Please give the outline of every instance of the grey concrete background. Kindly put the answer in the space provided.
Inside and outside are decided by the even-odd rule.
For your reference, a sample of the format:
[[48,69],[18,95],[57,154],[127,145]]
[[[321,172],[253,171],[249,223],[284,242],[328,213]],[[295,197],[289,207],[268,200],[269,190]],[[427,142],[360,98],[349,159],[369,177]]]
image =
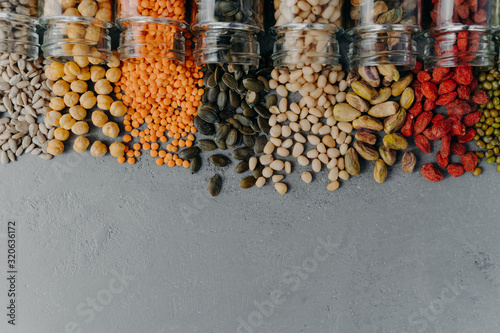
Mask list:
[[[278,195],[272,186],[242,190],[233,165],[220,171],[205,163],[199,174],[192,176],[186,169],[155,166],[150,158],[143,158],[135,166],[119,165],[110,157],[99,159],[71,152],[47,162],[31,156],[21,157],[19,162],[0,167],[0,291],[1,309],[0,332],[181,333],[261,332],[286,333],[370,333],[459,332],[492,333],[500,330],[500,252],[499,195],[500,179],[492,167],[484,165],[484,174],[477,178],[468,174],[456,180],[449,178],[436,185],[426,181],[418,174],[404,175],[398,162],[393,168],[386,183],[381,186],[373,182],[369,164],[362,175],[342,184],[341,190],[326,192],[326,173],[322,171],[310,185],[300,182],[301,167],[285,179],[291,191],[285,196]],[[18,295],[17,326],[13,328],[6,324],[6,230],[9,219],[17,222],[18,256]],[[217,170],[224,178],[223,192],[216,198],[208,197],[206,189],[208,178]],[[418,163],[433,160],[430,156]]]

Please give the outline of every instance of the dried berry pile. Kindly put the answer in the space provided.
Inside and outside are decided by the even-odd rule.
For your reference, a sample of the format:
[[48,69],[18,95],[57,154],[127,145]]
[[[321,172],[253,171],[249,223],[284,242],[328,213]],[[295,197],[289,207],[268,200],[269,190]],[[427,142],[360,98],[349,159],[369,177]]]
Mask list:
[[[478,173],[477,166],[479,160],[476,154],[468,150],[464,144],[473,140],[476,135],[475,125],[481,119],[481,112],[477,111],[479,104],[485,104],[489,101],[486,92],[478,87],[478,81],[473,75],[471,67],[461,66],[454,68],[437,68],[430,72],[421,70],[422,66],[420,62],[414,70],[418,79],[411,84],[415,90],[416,102],[409,110],[406,121],[401,131],[406,137],[414,136],[415,144],[423,152],[429,155],[432,151],[432,141],[440,142],[440,147],[436,155],[436,162],[441,169],[446,169],[447,173],[455,177],[459,177],[465,172],[471,172]],[[427,164],[422,167],[421,172],[426,179],[435,182],[443,179],[443,174],[434,164]],[[453,154],[460,157],[460,163],[450,163]],[[437,112],[437,106],[445,106],[447,114]]]

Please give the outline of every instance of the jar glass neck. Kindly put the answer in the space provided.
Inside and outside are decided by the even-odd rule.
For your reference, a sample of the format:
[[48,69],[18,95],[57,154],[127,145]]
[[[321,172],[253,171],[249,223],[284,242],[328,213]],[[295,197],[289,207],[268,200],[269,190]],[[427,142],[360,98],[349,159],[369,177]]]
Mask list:
[[319,64],[325,66],[334,66],[338,65],[340,57],[339,45],[336,35],[340,28],[334,25],[328,24],[292,24],[284,26],[272,28],[278,37],[274,45],[273,60],[274,66],[281,69],[292,70],[314,64]]
[[197,37],[196,48],[194,52],[195,63],[200,66],[206,64],[215,63],[248,65],[251,66],[258,66],[260,58],[260,46],[257,40],[257,33],[253,30],[229,29],[210,29],[197,31]]
[[472,66],[477,67],[492,67],[494,64],[494,59],[496,55],[493,37],[493,31],[487,27],[456,25],[434,29],[426,33],[426,44],[424,52],[425,67],[428,69],[439,67]]
[[373,66],[385,64],[391,64],[403,69],[410,69],[415,66],[418,54],[414,31],[419,31],[410,26],[404,26],[402,25],[398,28],[392,29],[382,26],[378,26],[377,29],[357,29],[349,31],[352,41],[350,45],[348,55],[351,60],[350,65],[354,68],[362,66]]
[[186,55],[184,32],[187,26],[179,22],[171,20],[145,17],[136,17],[120,21],[120,27],[124,30],[120,35],[120,45],[118,49],[122,60],[130,62],[137,62],[138,59],[148,58],[161,59],[168,59],[178,61],[184,63]]
[[0,52],[11,53],[26,56],[28,61],[35,60],[39,57],[39,37],[36,30],[37,21],[36,20],[23,15],[13,14],[12,13],[0,12],[0,24],[2,28],[0,32]]

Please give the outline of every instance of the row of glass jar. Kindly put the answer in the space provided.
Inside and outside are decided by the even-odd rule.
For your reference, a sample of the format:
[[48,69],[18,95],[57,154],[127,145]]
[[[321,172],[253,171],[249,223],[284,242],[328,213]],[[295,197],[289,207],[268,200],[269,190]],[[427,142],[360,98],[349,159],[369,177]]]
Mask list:
[[[421,0],[350,0],[349,7],[348,33],[352,38],[350,57],[352,65],[372,65],[387,62],[406,67],[413,67],[417,54],[415,38],[422,30],[422,20],[427,29],[427,36],[430,40],[425,53],[428,67],[453,66],[459,63],[481,66],[492,66],[494,55],[493,35],[500,30],[500,0],[431,0],[430,16],[423,20]],[[117,0],[116,7],[117,21],[122,30],[119,50],[123,59],[148,57],[184,60],[185,52],[184,34],[189,28],[189,16],[193,17],[192,29],[198,36],[195,54],[197,64],[223,62],[256,65],[259,58],[257,35],[264,31],[263,8],[264,0],[195,0],[191,3],[181,0]],[[38,11],[40,23],[46,28],[42,49],[46,57],[86,56],[104,60],[110,55],[112,44],[107,30],[114,25],[113,4],[111,0],[0,0],[0,51],[21,52],[36,57],[38,38],[35,27]],[[277,36],[273,58],[276,67],[300,67],[310,63],[337,64],[340,56],[336,35],[342,30],[343,0],[274,0],[276,25],[273,29]]]

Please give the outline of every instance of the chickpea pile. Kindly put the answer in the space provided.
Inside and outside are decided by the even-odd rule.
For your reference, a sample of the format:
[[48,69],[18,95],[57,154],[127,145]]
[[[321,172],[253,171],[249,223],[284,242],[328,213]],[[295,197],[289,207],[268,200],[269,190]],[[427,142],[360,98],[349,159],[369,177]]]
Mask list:
[[[47,144],[47,152],[57,156],[64,151],[64,142],[70,138],[71,133],[77,136],[73,144],[73,149],[79,153],[84,153],[90,146],[90,155],[98,157],[104,156],[108,151],[107,145],[100,141],[96,141],[91,145],[90,140],[85,136],[90,132],[89,120],[94,127],[101,128],[103,136],[113,139],[118,137],[120,129],[117,123],[109,120],[106,110],[110,112],[113,117],[122,117],[127,113],[127,109],[121,101],[116,101],[109,95],[114,91],[113,84],[119,81],[121,77],[120,62],[118,53],[114,53],[107,65],[108,69],[98,65],[89,65],[82,67],[75,61],[70,61],[64,64],[56,61],[46,67],[45,73],[51,84],[52,96],[49,105],[51,109],[46,115],[46,122],[58,128],[54,131],[54,139]],[[120,158],[125,155],[127,148],[122,142],[113,142],[109,148],[110,155]]]

